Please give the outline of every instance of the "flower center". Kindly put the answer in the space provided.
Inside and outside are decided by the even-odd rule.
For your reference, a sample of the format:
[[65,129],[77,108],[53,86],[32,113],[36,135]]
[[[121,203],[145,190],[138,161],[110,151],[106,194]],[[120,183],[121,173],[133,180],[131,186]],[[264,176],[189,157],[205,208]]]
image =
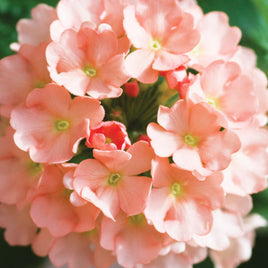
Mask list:
[[43,171],[43,167],[42,164],[31,161],[30,160],[29,167],[30,173],[34,176],[41,173]]
[[91,67],[92,66],[86,66],[83,68],[83,72],[89,77],[92,78],[96,76],[97,75],[97,71],[96,69]]
[[55,122],[55,129],[58,131],[65,131],[69,128],[70,124],[68,120],[59,120]]
[[208,103],[214,107],[214,108],[218,108],[219,107],[219,103],[218,103],[217,99],[212,98],[210,97],[206,97],[206,99],[207,103]]
[[129,218],[129,222],[134,225],[140,225],[146,222],[145,218],[143,214],[136,214],[138,215],[130,216]]
[[35,84],[35,88],[44,88],[45,87],[47,83],[42,81],[37,81]]
[[150,43],[150,49],[154,51],[157,51],[161,49],[161,45],[159,41],[154,39],[154,41],[153,39]]
[[190,134],[186,134],[183,138],[184,142],[188,145],[189,145],[193,147],[197,146],[198,142],[198,139],[192,135]]
[[117,186],[117,185],[121,179],[122,178],[120,173],[110,173],[107,180],[107,184],[111,186]]
[[171,195],[172,195],[176,198],[182,195],[182,187],[180,183],[176,182],[174,182],[170,188],[170,191]]
[[110,144],[112,141],[112,139],[108,137],[105,137],[105,144]]

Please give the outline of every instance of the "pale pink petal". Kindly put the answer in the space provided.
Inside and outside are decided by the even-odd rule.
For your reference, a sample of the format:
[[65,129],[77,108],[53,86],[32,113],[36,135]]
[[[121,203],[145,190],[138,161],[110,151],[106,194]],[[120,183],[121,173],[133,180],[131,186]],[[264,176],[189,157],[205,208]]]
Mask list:
[[[188,199],[183,202],[177,202],[168,212],[164,223],[166,231],[172,238],[178,241],[186,241],[192,238],[194,234],[205,235],[210,231],[212,223],[212,215],[210,210],[206,207],[198,204],[198,202],[191,199]],[[190,224],[188,224],[188,219],[192,219]]]
[[[151,191],[151,186],[152,182],[151,178],[140,176],[124,176],[124,177],[118,186],[118,193],[120,205],[121,209],[129,216],[135,215],[143,212],[147,204],[149,195]],[[139,198],[136,197],[138,196]]]
[[173,108],[168,108],[164,106],[159,106],[158,115],[158,116],[157,120],[160,125],[166,129],[166,130],[175,132],[183,135],[188,128],[189,112],[189,110],[185,101],[178,101],[171,107]]
[[190,14],[186,13],[183,14],[183,19],[175,29],[171,30],[169,34],[166,38],[163,45],[165,50],[172,53],[176,54],[180,54],[185,53],[189,51],[195,47],[198,43],[200,39],[200,35],[198,31],[199,30],[193,29],[193,18]]
[[124,151],[119,150],[107,151],[102,151],[94,149],[93,154],[94,158],[101,162],[104,165],[112,172],[121,171],[124,166],[131,158],[131,154],[128,153]]
[[231,161],[231,155],[240,149],[241,144],[239,139],[236,134],[229,130],[225,129],[225,130],[219,132],[206,138],[199,146],[200,157],[206,168],[216,171],[225,169]]
[[161,157],[168,157],[172,155],[177,149],[183,145],[182,138],[176,134],[177,133],[167,131],[163,128],[155,123],[150,123],[147,128],[147,132],[152,141],[151,140],[151,145],[153,148],[156,154]]
[[[125,64],[127,73],[132,77],[137,79],[144,83],[152,83],[156,81],[158,72],[157,71],[153,71],[151,65],[152,67],[153,60],[155,56],[154,52],[148,49],[139,49],[131,53],[126,57]],[[143,74],[145,71],[148,77],[143,77],[144,75]],[[148,74],[146,70],[151,70],[150,72]],[[141,77],[145,78],[141,80],[140,77]]]
[[167,187],[171,185],[173,181],[173,180],[170,175],[170,167],[168,158],[163,158],[157,157],[156,159],[152,160],[152,166],[151,171],[153,182],[154,187]]
[[148,204],[144,212],[147,219],[152,222],[152,223],[156,229],[160,232],[164,233],[165,231],[164,222],[166,215],[167,212],[170,208],[173,202],[173,198],[170,195],[170,190],[168,187],[156,189],[158,188],[156,188],[152,189],[148,203]]
[[146,171],[150,170],[151,166],[151,161],[154,157],[154,153],[152,149],[147,142],[141,141],[134,143],[127,151],[131,156],[130,160],[126,163],[122,169],[122,172],[127,175],[131,176],[132,175],[137,175]]
[[161,71],[165,71],[172,70],[178,67],[183,64],[184,64],[188,61],[188,57],[184,55],[180,55],[171,53],[162,49],[164,50],[161,50],[157,53],[156,54],[152,67],[155,70]]
[[46,42],[50,40],[49,25],[57,18],[55,9],[45,4],[40,4],[35,7],[31,10],[32,19],[22,19],[17,23],[18,39],[20,44],[30,44],[36,46],[43,42]]
[[87,186],[94,190],[101,186],[105,179],[109,174],[109,172],[105,166],[98,161],[94,159],[86,159],[79,164],[75,171],[74,176],[73,186],[79,195],[85,186]]
[[124,19],[123,24],[126,31],[128,37],[132,43],[136,48],[143,48],[149,46],[150,42],[150,36],[141,25],[140,25],[135,16],[135,7],[133,6],[129,6],[124,9]]

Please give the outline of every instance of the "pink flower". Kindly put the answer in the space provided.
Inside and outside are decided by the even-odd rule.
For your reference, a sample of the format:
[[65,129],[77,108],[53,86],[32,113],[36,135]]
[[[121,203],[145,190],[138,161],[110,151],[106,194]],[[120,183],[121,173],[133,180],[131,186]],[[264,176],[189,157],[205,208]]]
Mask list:
[[203,181],[199,181],[191,172],[179,169],[174,163],[170,165],[167,158],[163,159],[153,160],[152,169],[153,187],[145,213],[146,217],[150,220],[158,231],[163,233],[165,232],[174,239],[178,241],[186,241],[192,238],[194,234],[203,235],[209,233],[212,223],[212,210],[218,208],[223,204],[224,194],[221,184],[222,178],[220,174],[215,174],[208,177]]
[[4,115],[9,117],[12,109],[17,105],[23,103],[26,99],[31,90],[35,88],[43,88],[46,84],[51,82],[47,68],[47,64],[45,56],[45,51],[47,44],[44,43],[36,47],[29,45],[22,45],[17,55],[13,55],[5,58],[0,61],[0,104],[6,107]]
[[254,244],[255,235],[254,230],[257,228],[266,226],[267,224],[266,220],[257,214],[252,214],[244,219],[244,225],[245,233],[239,237],[232,239],[229,247],[222,251],[210,250],[210,256],[215,265],[216,268],[235,268],[241,263],[249,260],[251,256],[252,252],[252,248]]
[[193,29],[193,19],[191,15],[182,11],[179,7],[175,0],[156,1],[150,0],[139,0],[135,6],[129,6],[124,9],[124,25],[126,33],[136,50],[128,55],[126,59],[126,67],[129,74],[133,77],[144,83],[151,83],[157,80],[159,71],[168,71],[176,68],[188,60],[184,53],[191,51],[199,40],[199,34],[197,30]]
[[54,237],[63,236],[73,231],[80,232],[85,232],[94,229],[95,225],[95,221],[99,213],[99,209],[98,209],[88,202],[85,206],[75,207],[70,203],[69,198],[71,191],[65,188],[63,184],[63,172],[56,166],[51,166],[46,169],[41,179],[32,199],[30,212],[33,220],[38,227],[47,228]]
[[242,146],[240,150],[232,156],[232,160],[228,168],[223,172],[224,176],[223,186],[226,192],[243,196],[259,192],[263,190],[267,187],[268,163],[268,154],[267,150],[268,144],[268,133],[266,129],[253,128],[242,129],[237,131],[236,132],[240,138]]
[[17,205],[17,207],[22,208],[28,205],[29,199],[29,194],[31,189],[35,188],[38,183],[39,179],[43,172],[43,167],[41,164],[33,162],[30,158],[28,154],[18,149],[14,143],[13,138],[14,131],[9,126],[6,130],[6,135],[0,138],[0,171],[0,202],[11,205]]
[[56,8],[58,19],[59,20],[55,20],[51,25],[51,34],[52,40],[58,42],[62,33],[68,29],[72,29],[78,31],[84,22],[88,22],[91,26],[92,29],[96,29],[101,22],[101,15],[104,11],[104,0],[81,0],[77,1],[69,0],[60,0]]
[[238,44],[241,38],[241,30],[237,27],[233,27],[229,26],[229,21],[228,17],[225,13],[221,12],[211,12],[204,15],[198,20],[197,24],[197,28],[200,33],[200,41],[197,45],[191,52],[187,54],[191,60],[188,64],[192,67],[196,69],[201,71],[214,61],[221,59],[227,60],[231,58],[238,48]]
[[104,114],[104,110],[98,101],[93,99],[82,97],[77,97],[72,100],[67,90],[55,84],[51,84],[42,89],[36,89],[29,94],[26,101],[26,106],[20,106],[14,109],[11,116],[11,125],[16,131],[14,137],[16,145],[21,149],[25,151],[29,151],[31,159],[36,162],[44,163],[45,162],[55,163],[64,162],[72,158],[77,149],[80,140],[89,135],[89,126],[93,127],[103,120]]
[[160,105],[158,113],[158,124],[154,123],[149,123],[147,130],[148,136],[152,139],[151,144],[156,154],[161,157],[168,157],[172,156],[175,163],[180,168],[194,172],[199,177],[210,175],[212,172],[225,169],[230,163],[232,153],[236,152],[240,147],[240,142],[237,136],[231,131],[227,129],[221,130],[221,124],[218,115],[210,105],[206,103],[199,103],[189,107],[185,100],[178,100],[171,109]]
[[105,121],[100,124],[94,128],[91,128],[90,133],[90,135],[87,140],[86,145],[90,148],[92,147],[96,149],[103,150],[116,150],[114,149],[122,150],[127,149],[131,145],[131,141],[129,140],[125,125],[116,121]]
[[82,96],[86,94],[98,99],[115,97],[119,97],[122,92],[121,86],[130,78],[125,74],[124,67],[124,54],[118,54],[118,41],[116,36],[113,31],[106,29],[100,32],[91,29],[89,23],[83,23],[78,33],[73,30],[66,30],[61,36],[59,42],[51,42],[47,49],[47,59],[51,76],[57,83],[66,87],[72,94]]
[[134,215],[127,218],[122,212],[117,216],[116,221],[114,221],[108,218],[104,217],[101,224],[100,238],[100,242],[101,246],[108,250],[113,250],[116,254],[118,263],[124,267],[134,267],[138,264],[146,264],[148,263],[157,257],[165,241],[165,237],[161,234],[156,231],[153,226],[148,224],[143,214]]
[[237,123],[249,120],[257,111],[257,102],[254,85],[252,79],[248,76],[243,74],[238,64],[233,62],[215,61],[206,68],[201,75],[199,80],[198,78],[189,88],[187,98],[194,103],[205,101],[212,105],[216,109],[222,112],[229,122]]
[[17,26],[18,36],[19,45],[25,44],[29,44],[35,46],[37,46],[44,42],[50,42],[50,25],[57,17],[55,8],[49,6],[45,4],[40,4],[35,7],[31,10],[32,19],[22,19],[18,22]]
[[127,152],[119,150],[105,151],[94,150],[93,155],[95,159],[88,159],[81,162],[74,173],[74,181],[73,183],[75,191],[83,198],[91,202],[96,206],[101,209],[104,214],[112,219],[120,212],[120,207],[128,215],[134,215],[140,213],[145,209],[151,189],[151,178],[138,175],[150,169],[151,161],[153,157],[153,151],[146,142],[141,141],[132,145]]
[[6,241],[11,245],[18,245],[23,246],[30,245],[34,239],[36,235],[37,230],[37,226],[33,222],[29,214],[29,206],[19,209],[15,205],[10,205],[0,204],[0,227],[6,228],[4,235]]
[[133,80],[135,81],[125,83],[124,87],[125,93],[129,96],[133,97],[134,98],[138,96],[140,90],[138,85],[137,80]]

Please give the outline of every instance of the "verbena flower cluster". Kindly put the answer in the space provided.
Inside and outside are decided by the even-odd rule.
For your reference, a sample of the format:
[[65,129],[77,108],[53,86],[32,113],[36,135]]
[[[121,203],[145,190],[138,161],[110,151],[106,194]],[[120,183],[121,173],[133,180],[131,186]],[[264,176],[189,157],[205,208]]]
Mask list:
[[233,268],[250,258],[255,229],[267,223],[259,214],[249,214],[252,208],[251,194],[264,190],[267,185],[268,163],[268,135],[266,127],[268,103],[267,80],[263,72],[256,68],[256,57],[253,51],[239,45],[241,31],[236,27],[230,27],[226,13],[219,12],[204,13],[193,0],[61,0],[55,9],[44,4],[37,5],[32,11],[32,19],[22,19],[17,24],[18,42],[11,45],[16,54],[0,60],[0,111],[1,115],[0,158],[0,226],[5,228],[5,238],[10,245],[30,245],[38,256],[48,256],[55,266],[67,265],[71,268],[109,267],[116,262],[123,267],[136,268],[189,268],[205,259],[209,255],[217,268]]

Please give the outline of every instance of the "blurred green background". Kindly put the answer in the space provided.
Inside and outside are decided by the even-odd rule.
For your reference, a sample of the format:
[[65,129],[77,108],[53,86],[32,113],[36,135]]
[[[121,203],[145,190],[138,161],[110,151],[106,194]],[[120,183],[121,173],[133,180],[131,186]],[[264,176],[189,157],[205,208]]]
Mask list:
[[[254,49],[258,57],[258,65],[268,76],[268,0],[198,0],[199,5],[202,7],[205,13],[214,10],[223,11],[227,13],[230,19],[230,24],[240,27],[243,33],[241,45]],[[54,0],[0,0],[0,58],[13,54],[9,48],[9,44],[17,40],[16,28],[16,24],[19,19],[30,17],[31,8],[42,2],[55,7],[58,1]],[[11,247],[4,242],[3,237],[3,229],[0,233],[0,250],[1,268],[37,268],[44,260],[33,255],[30,248],[24,247]],[[268,267],[268,258],[266,257],[268,253],[268,228],[263,228],[258,230],[256,240],[256,245],[253,251],[253,255],[250,261],[239,266],[239,268],[264,268]],[[268,220],[268,190],[254,196],[254,212],[258,212]],[[209,259],[201,264],[195,266],[195,268],[212,268],[213,266]]]

